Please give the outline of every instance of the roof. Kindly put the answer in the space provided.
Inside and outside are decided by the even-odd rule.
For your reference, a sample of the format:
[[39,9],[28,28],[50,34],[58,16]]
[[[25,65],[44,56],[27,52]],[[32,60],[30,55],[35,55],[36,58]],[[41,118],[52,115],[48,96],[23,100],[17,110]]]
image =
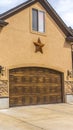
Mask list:
[[64,22],[59,16],[49,3],[47,0],[29,0],[23,3],[8,11],[0,15],[0,19],[3,20],[5,20],[10,17],[21,11],[35,3],[38,2],[44,7],[47,12],[52,18],[64,33],[67,37],[73,37],[73,33],[72,30],[70,30]]

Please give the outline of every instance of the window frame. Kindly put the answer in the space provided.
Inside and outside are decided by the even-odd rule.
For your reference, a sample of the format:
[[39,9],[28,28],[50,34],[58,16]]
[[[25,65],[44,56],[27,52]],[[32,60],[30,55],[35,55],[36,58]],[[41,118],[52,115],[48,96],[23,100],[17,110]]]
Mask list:
[[[45,28],[45,11],[40,10],[35,8],[32,8],[32,31],[44,34],[46,29]],[[33,29],[33,10],[37,11],[37,29],[35,29],[37,30]],[[43,26],[42,30],[44,31],[39,31],[39,12],[42,12],[43,14],[43,25],[42,28]]]

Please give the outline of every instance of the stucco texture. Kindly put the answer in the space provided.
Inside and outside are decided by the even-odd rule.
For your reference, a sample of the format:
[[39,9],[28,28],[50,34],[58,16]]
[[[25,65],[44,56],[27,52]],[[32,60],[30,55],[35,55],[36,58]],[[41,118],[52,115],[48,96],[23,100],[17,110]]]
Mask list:
[[[7,26],[0,30],[0,64],[7,67],[7,69],[24,66],[22,67],[29,66],[41,66],[50,68],[64,72],[66,78],[67,70],[71,70],[72,65],[71,52],[71,48],[69,44],[65,42],[65,35],[62,31],[50,16],[45,10],[39,3],[36,3],[20,12],[12,16],[6,20],[9,24]],[[32,8],[34,8],[45,11],[45,29],[46,29],[44,34],[35,32],[32,31]],[[33,42],[37,42],[38,38],[40,38],[41,42],[46,45],[43,48],[43,54],[42,54],[39,52],[35,53],[35,47],[33,43]]]

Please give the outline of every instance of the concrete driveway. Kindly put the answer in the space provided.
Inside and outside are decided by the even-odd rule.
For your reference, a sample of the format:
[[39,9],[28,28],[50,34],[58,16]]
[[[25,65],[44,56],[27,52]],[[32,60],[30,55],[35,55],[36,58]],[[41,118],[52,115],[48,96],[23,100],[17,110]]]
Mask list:
[[55,104],[53,105],[47,105],[31,106],[19,107],[6,109],[4,110],[0,110],[0,130],[73,130],[73,105],[71,104]]

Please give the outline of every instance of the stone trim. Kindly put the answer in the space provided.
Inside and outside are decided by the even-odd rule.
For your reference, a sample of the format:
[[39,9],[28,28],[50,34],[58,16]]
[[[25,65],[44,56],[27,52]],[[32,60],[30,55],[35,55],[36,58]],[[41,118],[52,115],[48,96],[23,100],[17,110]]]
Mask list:
[[0,98],[5,98],[3,97],[7,98],[6,97],[8,98],[9,94],[8,93],[8,81],[6,80],[0,80]]
[[73,95],[73,81],[65,81],[65,94],[71,95],[69,94]]

